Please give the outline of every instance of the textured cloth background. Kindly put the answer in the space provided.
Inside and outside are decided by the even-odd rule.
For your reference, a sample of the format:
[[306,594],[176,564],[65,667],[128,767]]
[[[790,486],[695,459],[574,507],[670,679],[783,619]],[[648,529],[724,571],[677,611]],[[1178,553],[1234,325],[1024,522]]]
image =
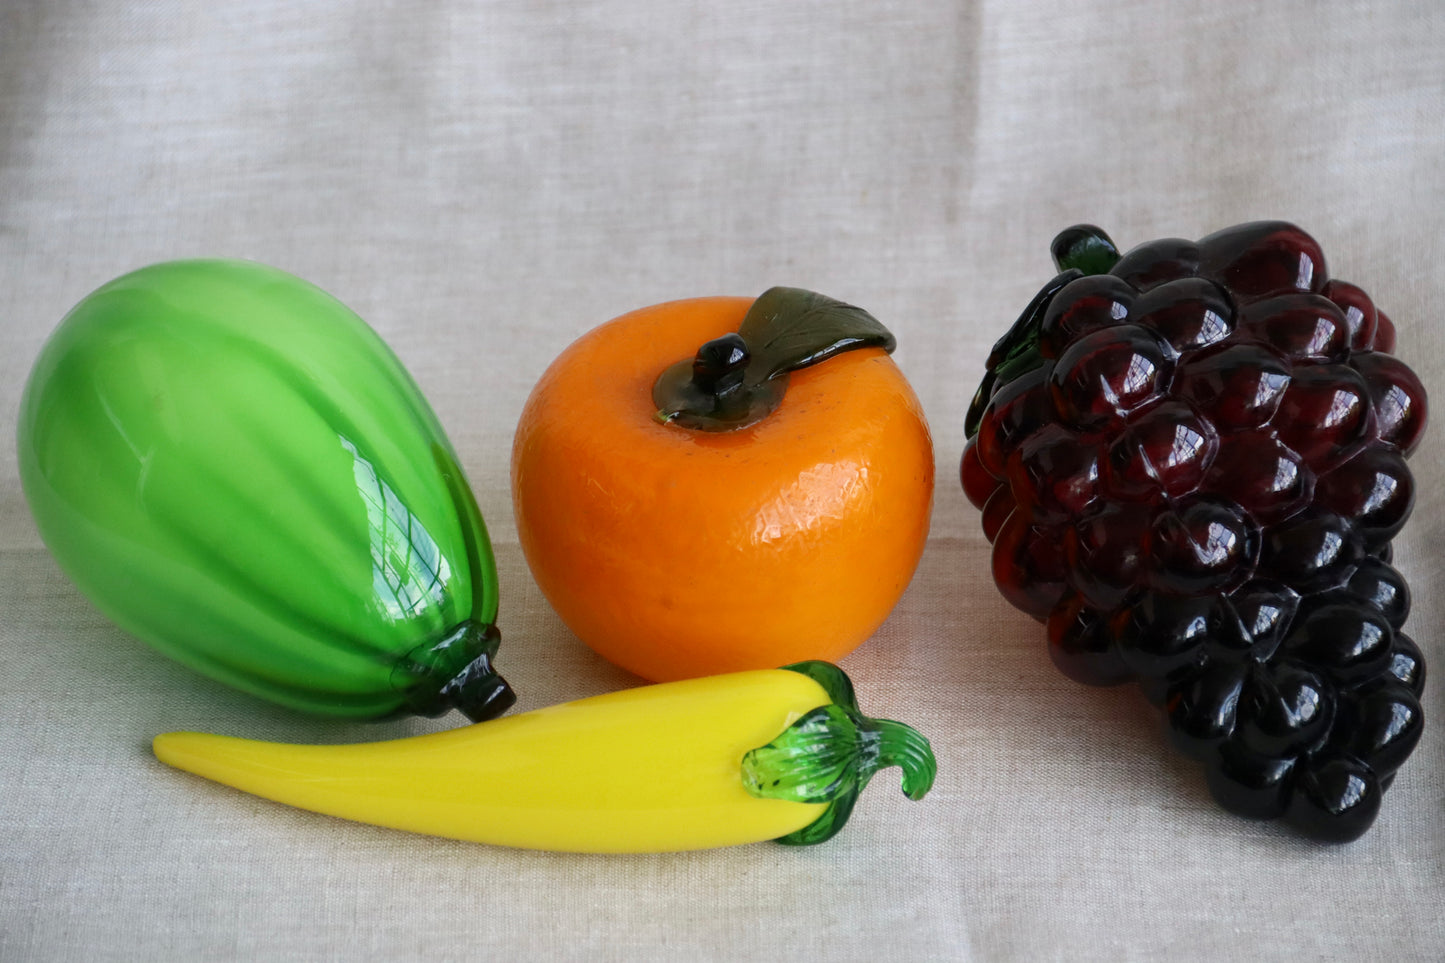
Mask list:
[[[1437,421],[1416,458],[1418,508],[1395,556],[1416,590],[1411,630],[1437,668],[1423,698],[1430,727],[1368,837],[1347,847],[1325,848],[1218,811],[1197,768],[1165,747],[1154,711],[1130,690],[1089,690],[1066,681],[1046,659],[1040,627],[1002,602],[988,575],[988,548],[955,479],[965,410],[989,347],[1052,272],[1047,244],[1068,223],[1097,222],[1124,246],[1270,216],[1295,220],[1322,241],[1332,271],[1369,289],[1399,325],[1399,350],[1444,400],[1445,15],[1433,0],[1254,4],[1157,0],[649,3],[644,0],[443,2],[5,0],[0,5],[0,936],[0,959],[867,960],[1440,959],[1445,940],[1445,635],[1441,635],[1445,457]],[[582,647],[547,609],[518,550],[507,485],[510,437],[529,388],[555,354],[586,329],[633,307],[704,293],[755,294],[774,283],[809,287],[866,307],[891,327],[934,430],[940,479],[931,540],[914,584],[879,635],[845,661],[870,711],[915,722],[939,749],[940,780],[924,803],[904,801],[891,772],[874,783],[844,835],[811,850],[762,845],[684,855],[600,857],[517,852],[376,830],[267,803],[161,767],[147,750],[154,733],[189,728],[295,741],[363,741],[458,724],[460,718],[363,726],[310,720],[232,692],[174,665],[108,625],[70,585],[41,545],[18,487],[13,428],[24,377],[49,330],[77,300],[110,277],[159,259],[200,255],[255,257],[310,279],[352,306],[390,342],[426,392],[461,455],[498,548],[502,581],[502,667],[521,695],[518,711],[638,683]]]

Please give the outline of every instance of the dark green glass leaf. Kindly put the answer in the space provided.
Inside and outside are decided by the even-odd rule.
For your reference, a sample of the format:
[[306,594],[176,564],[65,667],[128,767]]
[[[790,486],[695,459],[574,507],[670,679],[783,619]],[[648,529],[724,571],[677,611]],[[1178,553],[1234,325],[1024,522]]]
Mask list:
[[995,386],[1002,385],[1042,363],[1043,359],[1038,350],[1038,342],[1043,319],[1052,300],[1064,286],[1083,275],[1076,267],[1062,272],[1043,286],[1007,332],[994,344],[986,363],[986,372],[973,398],[965,418],[965,436],[971,439],[976,433]]
[[1080,277],[1107,273],[1121,257],[1118,249],[1104,231],[1092,225],[1082,224],[1065,229],[1056,236],[1051,245],[1051,252],[1060,273],[1040,290],[1009,330],[995,343],[986,362],[986,373],[973,398],[965,419],[965,437],[971,439],[976,434],[994,387],[1003,385],[1043,363],[1038,344],[1043,319],[1052,300],[1065,285]]
[[890,352],[897,346],[894,336],[870,314],[862,309],[815,292],[789,287],[774,287],[763,293],[750,308],[738,331],[748,346],[753,356],[748,381],[761,381],[779,374],[816,364],[842,351],[874,345]]
[[1006,333],[996,341],[987,359],[987,365],[990,370],[997,370],[1011,359],[1037,350],[1037,342],[1043,318],[1055,295],[1070,282],[1085,275],[1075,267],[1062,271],[1041,288]]
[[776,409],[786,393],[787,373],[825,361],[845,351],[877,346],[891,353],[896,344],[894,336],[866,311],[820,294],[796,288],[772,287],[753,302],[738,331],[702,345],[694,358],[679,361],[660,373],[652,392],[657,421],[695,430],[726,431],[756,423]]

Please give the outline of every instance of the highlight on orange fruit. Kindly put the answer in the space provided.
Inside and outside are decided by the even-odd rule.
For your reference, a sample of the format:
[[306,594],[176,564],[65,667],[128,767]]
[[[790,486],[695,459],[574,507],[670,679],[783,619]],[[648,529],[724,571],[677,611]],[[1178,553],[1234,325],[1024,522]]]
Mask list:
[[893,335],[863,310],[798,288],[773,288],[757,298],[709,297],[663,303],[626,314],[587,333],[564,351],[540,378],[522,412],[513,448],[512,487],[517,526],[525,556],[543,593],[571,631],[609,661],[649,680],[662,681],[784,665],[810,659],[837,661],[872,636],[894,608],[916,570],[928,533],[934,480],[933,446],[921,405],[892,357]]

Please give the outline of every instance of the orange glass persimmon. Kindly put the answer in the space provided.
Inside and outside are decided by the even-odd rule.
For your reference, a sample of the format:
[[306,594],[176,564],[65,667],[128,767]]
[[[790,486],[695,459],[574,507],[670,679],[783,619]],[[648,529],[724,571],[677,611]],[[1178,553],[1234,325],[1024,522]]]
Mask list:
[[[933,445],[920,404],[891,356],[892,334],[859,309],[794,289],[773,289],[760,298],[712,297],[670,302],[631,312],[589,332],[565,350],[541,377],[522,413],[513,449],[512,487],[520,541],[537,583],[568,628],[603,657],[655,682],[783,665],[807,659],[838,660],[870,637],[890,614],[913,576],[927,538],[934,479]],[[702,412],[667,408],[665,372],[671,367],[692,399],[703,386]],[[737,368],[732,374],[704,371],[709,352]]]

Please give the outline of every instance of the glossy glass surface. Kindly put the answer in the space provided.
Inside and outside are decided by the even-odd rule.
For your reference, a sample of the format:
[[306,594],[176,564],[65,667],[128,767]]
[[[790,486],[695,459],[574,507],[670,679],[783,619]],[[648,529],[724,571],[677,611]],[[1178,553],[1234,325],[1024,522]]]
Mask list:
[[349,746],[284,745],[196,733],[167,733],[154,739],[154,752],[163,762],[257,795],[329,815],[410,831],[497,845],[575,852],[654,852],[698,849],[770,840],[794,844],[820,843],[842,829],[862,789],[879,767],[900,766],[905,795],[920,800],[932,784],[936,763],[926,738],[901,723],[870,719],[858,713],[851,684],[839,668],[816,662],[775,669],[728,674],[634,688],[523,713],[488,723],[403,739]]
[[1207,766],[1211,790],[1226,808],[1256,818],[1285,817],[1313,836],[1341,842],[1368,829],[1390,776],[1415,747],[1422,725],[1417,701],[1425,662],[1401,628],[1409,611],[1409,590],[1387,558],[1414,505],[1414,482],[1405,460],[1420,442],[1428,415],[1424,388],[1409,367],[1391,355],[1395,328],[1359,286],[1328,278],[1320,246],[1299,228],[1282,222],[1253,222],[1192,242],[1166,237],[1122,254],[1098,229],[1084,224],[1062,232],[1052,245],[1058,269],[993,351],[968,424],[974,426],[959,475],[992,543],[994,580],[1010,603],[1048,624],[1048,653],[1065,675],[1093,685],[1136,681],[1148,699],[1163,707],[1172,743]]
[[25,494],[45,542],[79,588],[117,624],[171,656],[222,682],[303,711],[354,717],[383,716],[400,710],[441,711],[436,694],[464,667],[495,647],[496,577],[484,525],[444,432],[402,365],[371,329],[340,302],[306,282],[270,267],[242,261],[198,260],[155,265],[116,279],[84,299],[62,322],[36,361],[23,401],[19,429],[19,458]]
[[936,468],[933,447],[921,406],[899,368],[880,346],[844,351],[787,374],[787,393],[772,414],[739,430],[703,431],[659,420],[653,391],[660,373],[705,344],[742,329],[756,298],[707,297],[649,305],[592,329],[560,353],[537,382],[518,420],[512,451],[512,494],[519,539],[537,585],[570,631],[605,658],[645,678],[661,681],[817,659],[838,660],[873,635],[896,605],[917,566],[927,538]]

